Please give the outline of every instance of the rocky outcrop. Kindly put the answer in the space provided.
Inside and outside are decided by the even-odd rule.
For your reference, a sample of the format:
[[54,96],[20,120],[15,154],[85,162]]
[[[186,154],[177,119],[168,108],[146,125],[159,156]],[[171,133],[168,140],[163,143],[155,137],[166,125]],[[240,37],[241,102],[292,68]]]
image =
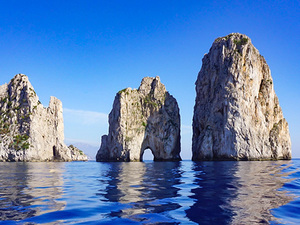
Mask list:
[[215,40],[208,54],[205,55],[202,61],[202,67],[198,75],[196,83],[196,100],[194,109],[193,126],[193,141],[192,145],[193,155],[192,160],[223,160],[227,159],[236,160],[291,159],[291,144],[288,125],[284,117],[277,97],[274,90],[272,77],[268,66],[264,58],[260,55],[258,50],[253,46],[249,37],[238,33],[234,33]]
[[87,160],[86,155],[76,149],[68,148],[64,143],[64,130],[62,109],[62,105],[61,101],[54,97],[50,98],[49,108],[44,108],[41,103],[26,75],[18,74],[7,84],[0,86],[0,161],[60,161]]
[[160,81],[159,77],[151,78],[146,76],[142,81],[138,90],[129,88],[119,91],[116,96],[113,104],[113,108],[109,115],[109,134],[102,136],[101,146],[96,157],[96,161],[142,161],[143,154],[146,149],[151,149],[154,156],[154,160],[159,161],[176,161],[180,160],[180,119],[179,110],[176,99],[166,91],[165,87]]
[[84,152],[76,147],[72,145],[69,145],[68,148],[70,150],[71,156],[72,161],[86,161],[88,160],[88,156],[84,154]]

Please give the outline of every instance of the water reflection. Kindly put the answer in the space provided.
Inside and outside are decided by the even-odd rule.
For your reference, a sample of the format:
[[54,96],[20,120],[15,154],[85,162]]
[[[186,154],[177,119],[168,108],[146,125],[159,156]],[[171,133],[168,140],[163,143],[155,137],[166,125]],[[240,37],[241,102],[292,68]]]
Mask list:
[[232,219],[232,224],[244,224],[263,223],[267,224],[271,221],[276,221],[277,219],[271,213],[272,209],[286,204],[292,200],[294,196],[288,195],[287,191],[279,191],[279,189],[283,187],[283,185],[292,180],[285,178],[293,172],[285,173],[282,171],[290,166],[290,162],[282,161],[278,161],[276,162],[247,162],[249,163],[241,162],[239,164],[239,169],[235,175],[239,180],[241,187],[237,191],[237,197],[231,200],[230,203],[231,208],[235,209],[235,215]]
[[282,161],[276,162],[202,162],[194,163],[194,183],[198,186],[192,190],[193,196],[190,198],[196,199],[195,204],[186,211],[186,214],[189,219],[199,224],[249,224],[264,223],[269,224],[269,221],[277,220],[270,214],[272,209],[287,203],[293,198],[282,191],[277,191],[288,181],[284,177],[288,175],[281,172],[287,165]]
[[178,196],[178,191],[179,189],[174,186],[180,183],[180,179],[179,162],[153,162],[149,163],[137,162],[132,163],[113,163],[113,167],[107,174],[111,179],[104,195],[107,201],[122,203],[116,209],[108,213],[108,216],[116,218],[125,219],[132,221],[147,223],[157,222],[156,220],[162,221],[165,223],[175,223],[173,219],[160,214],[161,213],[177,209],[181,206],[177,203],[174,203],[172,199]]
[[74,162],[70,163],[0,163],[0,220],[0,224],[14,224],[18,223],[57,224],[112,224],[238,224],[281,223],[276,218],[283,218],[287,221],[299,221],[298,211],[299,199],[290,202],[293,197],[286,191],[292,191],[299,196],[299,172],[294,172],[300,168],[299,164],[293,167],[289,161],[265,162],[198,162],[185,161],[181,162],[153,162],[119,163]]
[[63,182],[61,177],[63,169],[63,164],[55,163],[0,163],[0,216],[1,220],[22,220],[45,213],[60,210],[64,208],[65,202],[55,200],[63,193],[61,187]]
[[238,169],[238,165],[237,162],[201,162],[197,163],[194,163],[194,167],[192,168],[194,172],[194,183],[198,186],[190,191],[194,194],[190,197],[196,200],[194,205],[190,209],[186,210],[186,214],[189,219],[197,223],[204,224],[229,224],[234,212],[228,208],[228,200],[236,197],[236,190],[238,187],[238,180],[234,175]]

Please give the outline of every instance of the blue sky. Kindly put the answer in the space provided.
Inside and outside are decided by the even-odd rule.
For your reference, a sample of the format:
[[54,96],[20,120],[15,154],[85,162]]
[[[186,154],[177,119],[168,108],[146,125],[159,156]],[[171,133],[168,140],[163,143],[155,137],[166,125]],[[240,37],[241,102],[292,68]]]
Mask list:
[[285,116],[289,124],[292,141],[293,157],[300,157],[300,43],[300,1],[241,1],[166,1],[162,0],[142,1],[87,1],[33,1],[1,0],[0,17],[0,84],[7,83],[16,73],[24,73],[28,76],[44,106],[48,105],[50,96],[55,96],[63,101],[64,111],[66,143],[87,143],[98,148],[100,144],[100,136],[108,132],[107,115],[111,109],[115,94],[125,87],[137,88],[144,76],[160,76],[168,91],[177,99],[180,109],[182,125],[182,158],[191,159],[191,128],[195,94],[195,83],[203,55],[208,52],[215,38],[234,32],[238,32],[248,35],[254,45],[266,59],[271,71],[276,91]]

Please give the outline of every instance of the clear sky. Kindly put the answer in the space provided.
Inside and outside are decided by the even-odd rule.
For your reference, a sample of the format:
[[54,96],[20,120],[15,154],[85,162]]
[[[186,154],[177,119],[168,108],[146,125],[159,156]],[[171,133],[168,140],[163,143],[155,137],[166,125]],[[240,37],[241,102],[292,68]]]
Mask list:
[[195,95],[195,82],[202,63],[202,57],[209,49],[216,38],[234,32],[238,32],[248,35],[254,45],[266,59],[271,71],[276,91],[284,114],[289,124],[292,141],[293,157],[300,157],[300,5],[300,0],[263,1],[251,0],[222,1],[202,0],[181,1],[177,0],[130,0],[124,1],[106,0],[34,1],[0,0],[0,84],[7,83],[16,73],[24,73],[28,76],[44,106],[48,105],[50,96],[55,96],[63,101],[65,125],[65,137],[67,143],[86,143],[97,149],[100,144],[100,136],[108,132],[107,114],[110,112],[115,95],[118,91],[126,87],[138,88],[143,76],[159,76],[169,92],[177,99],[180,109],[182,125],[182,158],[191,159],[191,128]]

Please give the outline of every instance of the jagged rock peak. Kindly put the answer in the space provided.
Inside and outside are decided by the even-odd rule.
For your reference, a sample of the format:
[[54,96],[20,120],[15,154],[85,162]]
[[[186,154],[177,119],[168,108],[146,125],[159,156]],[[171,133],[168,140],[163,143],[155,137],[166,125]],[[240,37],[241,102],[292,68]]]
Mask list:
[[96,161],[142,161],[144,151],[149,148],[154,156],[154,160],[159,161],[176,161],[181,160],[180,155],[180,118],[178,105],[176,99],[166,91],[165,87],[160,81],[158,76],[154,78],[148,77],[144,77],[138,90],[129,88],[124,89],[118,92],[113,103],[113,108],[109,115],[109,134],[102,136],[101,146],[96,157]]
[[87,156],[83,154],[75,149],[69,148],[64,144],[64,130],[62,108],[62,104],[60,100],[51,96],[48,108],[44,108],[33,88],[27,76],[23,74],[17,74],[9,83],[0,86],[0,161],[60,161],[87,160]]
[[237,33],[233,33],[223,37],[217,38],[210,49],[209,53],[204,56],[202,60],[202,67],[198,75],[196,83],[196,98],[194,110],[193,125],[193,141],[192,145],[193,155],[193,160],[222,160],[226,159],[237,160],[291,159],[291,144],[288,125],[284,117],[277,97],[275,93],[270,70],[264,58],[260,55],[258,50],[252,44],[250,38],[245,35]]

